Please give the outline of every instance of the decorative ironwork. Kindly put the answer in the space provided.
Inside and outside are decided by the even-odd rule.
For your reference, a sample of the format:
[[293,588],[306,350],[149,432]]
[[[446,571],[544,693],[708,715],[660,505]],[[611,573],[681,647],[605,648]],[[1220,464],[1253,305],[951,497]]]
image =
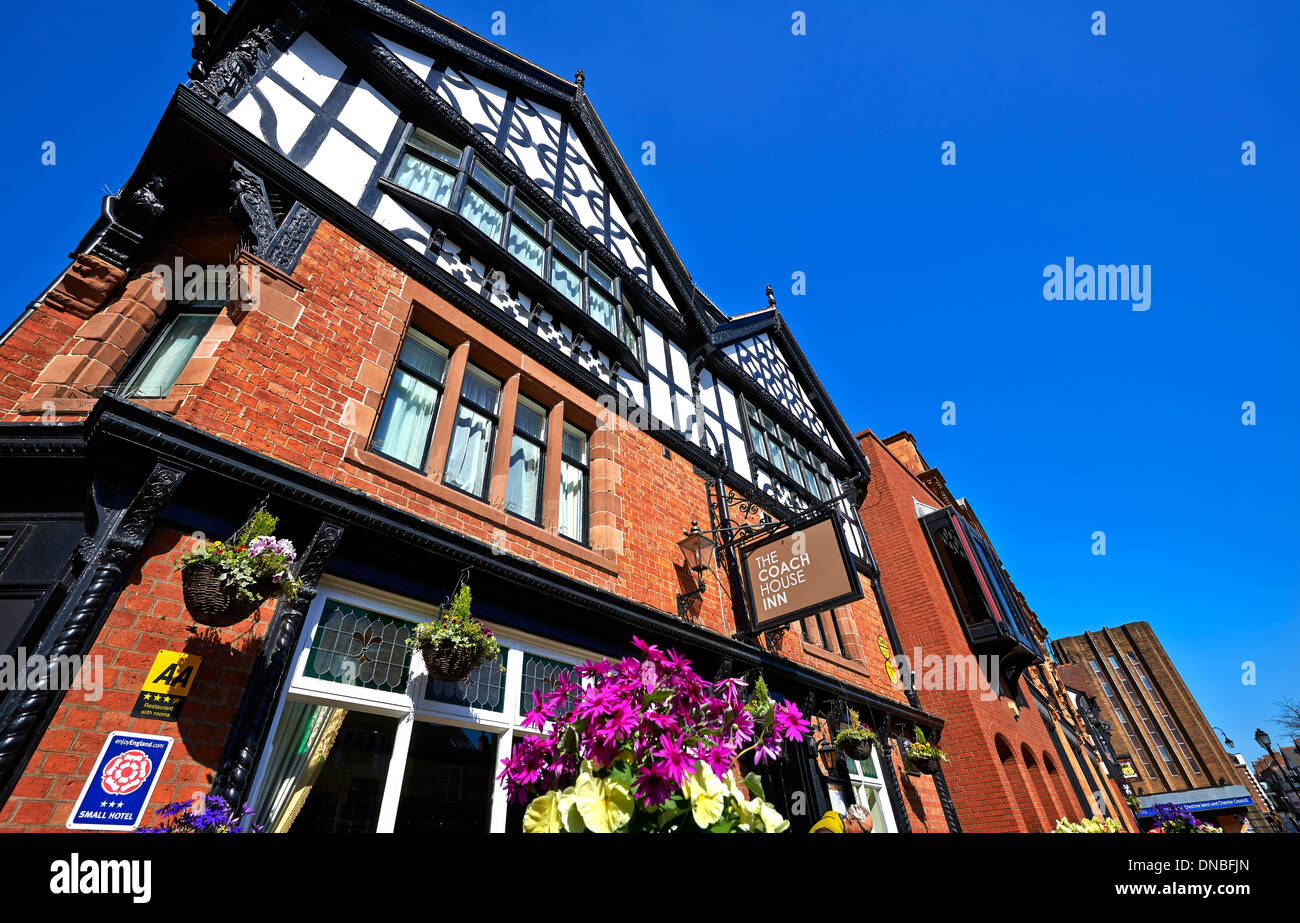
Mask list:
[[242,804],[251,783],[253,769],[265,745],[271,717],[287,679],[307,611],[317,592],[317,585],[344,535],[344,524],[331,518],[324,518],[298,563],[294,574],[302,584],[294,600],[280,599],[253,667],[210,792],[219,795],[232,804]]
[[[84,654],[89,648],[120,589],[123,574],[142,549],[160,514],[176,491],[185,475],[185,469],[158,462],[126,509],[110,528],[97,554],[91,554],[87,568],[63,610],[59,614],[36,650],[51,664],[63,657]],[[10,713],[0,733],[0,802],[7,796],[31,750],[67,691],[52,687],[50,674],[39,674]],[[111,497],[118,492],[110,488],[108,493]]]

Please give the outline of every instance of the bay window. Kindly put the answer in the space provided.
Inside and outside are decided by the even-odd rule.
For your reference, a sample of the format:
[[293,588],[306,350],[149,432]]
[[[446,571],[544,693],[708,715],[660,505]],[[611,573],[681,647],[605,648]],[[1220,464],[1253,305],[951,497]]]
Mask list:
[[750,439],[752,458],[783,485],[805,495],[805,499],[829,500],[838,495],[839,489],[827,465],[786,429],[745,398],[746,417]]
[[996,556],[964,518],[953,507],[945,507],[921,518],[920,523],[929,541],[955,610],[964,627],[973,650],[989,649],[999,654],[1008,668],[1014,670],[1042,661],[1041,652],[1030,631],[1028,620],[1019,605]]
[[472,149],[460,148],[422,129],[412,127],[387,178],[380,180],[381,187],[431,220],[427,203],[431,203],[462,217],[471,227],[520,263],[546,289],[558,294],[568,306],[596,323],[636,358],[638,333],[634,312],[628,303],[619,277],[601,264],[613,254],[590,252],[558,228],[555,221],[545,216],[542,208],[530,204],[521,188],[509,184]]
[[454,190],[461,150],[426,132],[416,129],[409,135],[393,178],[395,182],[416,194],[445,207],[449,205]]
[[427,336],[411,328],[404,342],[372,442],[372,449],[416,470],[424,470],[448,358],[448,349]]
[[486,495],[488,469],[493,447],[501,385],[499,381],[474,366],[467,366],[451,440],[443,482],[481,499]]

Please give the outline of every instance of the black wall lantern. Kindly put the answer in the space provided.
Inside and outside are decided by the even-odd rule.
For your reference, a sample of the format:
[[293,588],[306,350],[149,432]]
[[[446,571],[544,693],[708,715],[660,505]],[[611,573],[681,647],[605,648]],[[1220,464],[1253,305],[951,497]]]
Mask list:
[[700,528],[697,520],[693,519],[690,529],[684,532],[684,536],[678,543],[685,557],[687,567],[696,574],[697,586],[689,592],[677,595],[678,616],[685,620],[692,604],[702,596],[706,588],[703,574],[709,567],[715,544],[708,534],[704,533]]

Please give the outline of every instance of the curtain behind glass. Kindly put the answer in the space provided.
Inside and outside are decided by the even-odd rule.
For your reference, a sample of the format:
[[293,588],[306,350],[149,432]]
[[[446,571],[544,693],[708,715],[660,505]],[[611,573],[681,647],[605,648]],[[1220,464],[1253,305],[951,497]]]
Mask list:
[[266,774],[253,803],[254,822],[261,825],[269,832],[284,832],[288,831],[326,761],[347,712],[343,709],[291,701],[285,703],[269,758]]
[[376,431],[373,446],[374,450],[418,469],[423,469],[429,429],[432,424],[439,395],[435,388],[399,368],[395,373]]
[[161,398],[167,395],[215,319],[215,313],[179,314],[173,321],[142,367],[135,373],[127,390],[127,394],[147,398]]
[[565,462],[561,467],[560,512],[560,522],[559,529],[561,534],[579,541],[583,540],[583,508],[584,504],[582,471],[576,467]]
[[[449,484],[476,496],[482,495],[492,428],[492,421],[461,403],[458,408],[457,417],[453,431],[444,480]],[[466,376],[466,384],[471,381],[470,376]]]
[[449,173],[410,154],[405,154],[394,179],[396,182],[413,192],[438,204],[445,206],[449,203],[454,184],[454,177]]
[[535,521],[537,513],[537,503],[542,453],[539,447],[515,434],[512,443],[507,486],[506,511]]

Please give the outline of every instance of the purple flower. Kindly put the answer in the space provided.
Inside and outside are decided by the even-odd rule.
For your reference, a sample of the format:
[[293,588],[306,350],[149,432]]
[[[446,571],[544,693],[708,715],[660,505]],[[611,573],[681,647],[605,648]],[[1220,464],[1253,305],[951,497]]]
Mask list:
[[783,738],[789,740],[802,741],[805,734],[810,731],[811,726],[803,717],[797,706],[794,702],[787,702],[776,706],[774,717],[774,729]]
[[681,748],[679,742],[668,735],[662,735],[660,739],[661,749],[654,751],[654,755],[660,758],[668,778],[675,784],[681,785],[684,774],[694,768],[695,760],[687,755]]
[[671,778],[666,764],[660,763],[643,767],[639,772],[635,787],[637,795],[650,807],[657,807],[673,795],[680,781]]
[[754,749],[754,758],[756,763],[764,763],[771,759],[775,759],[779,758],[781,752],[780,743],[778,739],[774,737],[768,738],[766,737],[759,740]]

